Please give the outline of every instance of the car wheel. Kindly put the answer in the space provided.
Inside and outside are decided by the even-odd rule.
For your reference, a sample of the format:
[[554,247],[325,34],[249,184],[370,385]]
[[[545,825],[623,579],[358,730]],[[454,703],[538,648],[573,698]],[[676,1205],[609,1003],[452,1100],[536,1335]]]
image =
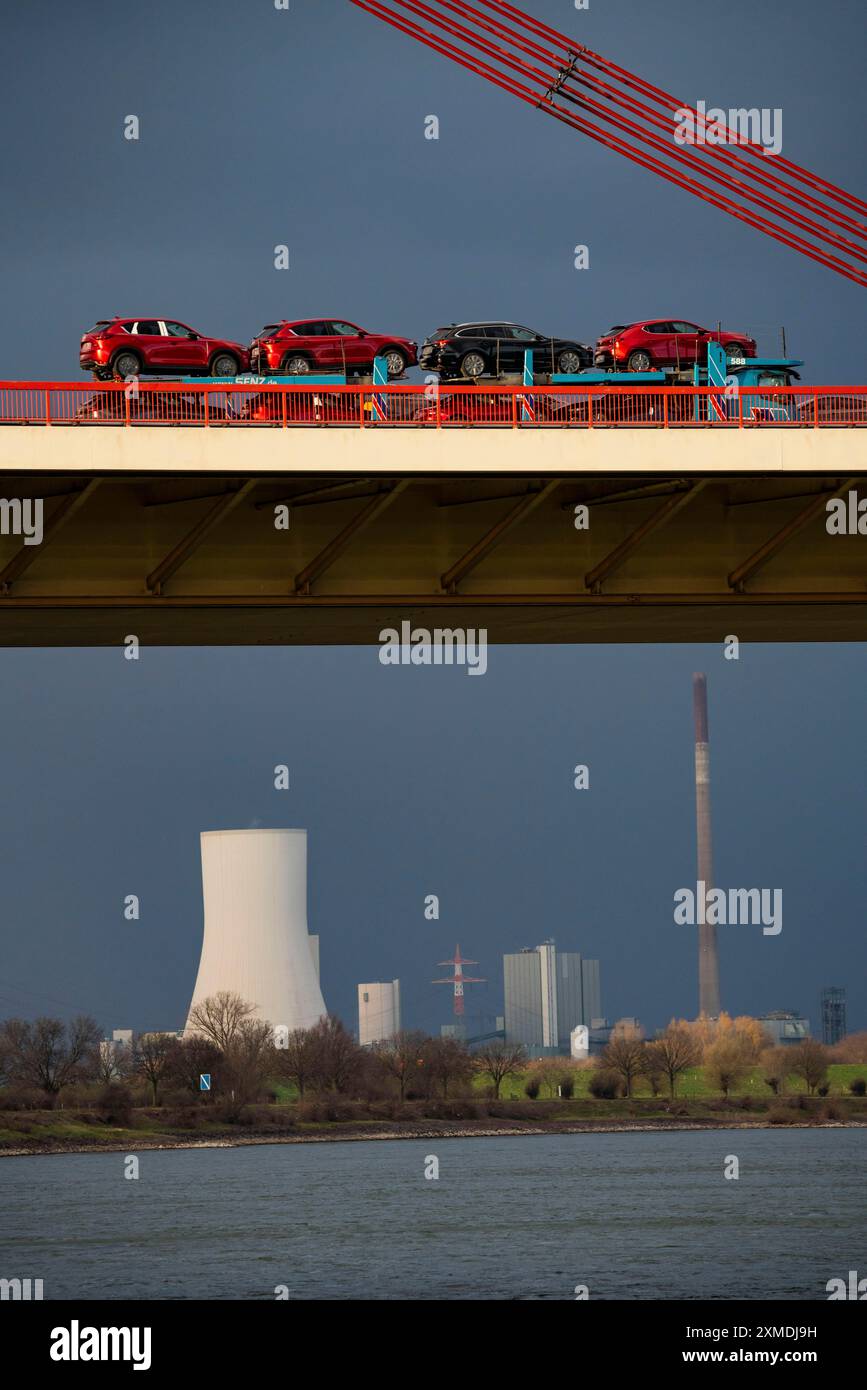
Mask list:
[[211,375],[215,377],[233,377],[238,375],[239,368],[239,364],[236,358],[230,354],[219,354],[212,359],[211,368]]
[[405,372],[407,363],[403,354],[398,350],[389,350],[385,355],[388,374],[389,378],[400,378]]
[[725,351],[727,358],[742,357],[746,357],[746,349],[744,345],[735,343],[730,343],[726,345]]
[[582,363],[579,354],[573,351],[566,351],[561,354],[557,360],[557,364],[558,372],[565,374],[574,374],[580,372]]
[[478,378],[485,374],[486,364],[484,357],[479,352],[470,352],[465,355],[461,361],[460,368],[462,375],[469,378]]
[[136,354],[128,351],[118,353],[112,365],[113,374],[122,380],[139,375],[141,370],[141,362]]
[[629,355],[627,365],[627,369],[632,372],[646,372],[651,370],[652,364],[650,356],[648,352],[643,350],[638,350]]
[[289,356],[284,363],[284,369],[287,375],[304,375],[310,373],[310,364],[307,358],[299,356]]

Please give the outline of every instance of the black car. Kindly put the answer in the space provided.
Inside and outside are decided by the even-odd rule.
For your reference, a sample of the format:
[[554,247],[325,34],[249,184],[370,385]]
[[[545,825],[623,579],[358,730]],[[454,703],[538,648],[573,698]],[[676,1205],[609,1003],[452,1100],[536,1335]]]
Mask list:
[[477,322],[472,324],[452,325],[439,329],[422,344],[419,355],[419,365],[422,370],[437,373],[444,378],[466,377],[476,379],[484,376],[523,372],[526,350],[533,351],[534,373],[574,373],[592,365],[593,353],[589,346],[572,341],[549,337],[517,324],[505,322]]

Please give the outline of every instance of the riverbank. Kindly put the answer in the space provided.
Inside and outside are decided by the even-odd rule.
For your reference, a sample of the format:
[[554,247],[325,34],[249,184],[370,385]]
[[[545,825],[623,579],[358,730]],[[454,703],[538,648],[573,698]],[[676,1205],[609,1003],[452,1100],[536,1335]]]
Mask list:
[[231,1149],[269,1145],[413,1140],[438,1141],[454,1138],[491,1138],[589,1134],[719,1131],[786,1128],[808,1129],[823,1128],[867,1128],[865,1120],[823,1120],[815,1119],[787,1121],[784,1127],[762,1115],[747,1119],[731,1116],[717,1120],[701,1119],[690,1121],[680,1117],[668,1120],[556,1121],[533,1124],[517,1122],[501,1126],[477,1122],[421,1124],[395,1122],[360,1125],[341,1123],[277,1133],[272,1130],[238,1132],[229,1130],[198,1138],[188,1133],[146,1137],[131,1130],[118,1134],[95,1134],[83,1143],[81,1136],[15,1145],[0,1140],[0,1158],[96,1153],[138,1153],[150,1151],[213,1149]]

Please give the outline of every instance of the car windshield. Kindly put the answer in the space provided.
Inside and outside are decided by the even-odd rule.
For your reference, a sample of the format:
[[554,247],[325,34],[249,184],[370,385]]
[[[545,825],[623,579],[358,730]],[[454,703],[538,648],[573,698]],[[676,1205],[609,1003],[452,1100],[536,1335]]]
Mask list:
[[98,321],[91,329],[87,330],[90,333],[98,333],[111,326],[113,321],[103,320],[105,321]]
[[273,325],[266,325],[257,336],[261,338],[269,337],[275,335],[279,330],[280,326],[278,323]]

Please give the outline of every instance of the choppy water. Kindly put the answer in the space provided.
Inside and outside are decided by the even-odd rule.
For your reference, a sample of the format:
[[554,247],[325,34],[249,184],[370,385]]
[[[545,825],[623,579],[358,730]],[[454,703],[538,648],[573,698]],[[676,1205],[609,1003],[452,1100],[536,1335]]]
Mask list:
[[[570,1299],[577,1284],[588,1284],[591,1298],[824,1299],[827,1280],[855,1268],[867,1275],[864,1181],[867,1164],[867,1130],[681,1132],[268,1146],[228,1150],[142,1152],[138,1182],[124,1179],[124,1154],[0,1159],[0,1277],[43,1278],[46,1298],[269,1299],[285,1284],[291,1298]],[[727,1154],[740,1160],[739,1181],[722,1177]],[[424,1179],[427,1155],[440,1159],[439,1181]]]

